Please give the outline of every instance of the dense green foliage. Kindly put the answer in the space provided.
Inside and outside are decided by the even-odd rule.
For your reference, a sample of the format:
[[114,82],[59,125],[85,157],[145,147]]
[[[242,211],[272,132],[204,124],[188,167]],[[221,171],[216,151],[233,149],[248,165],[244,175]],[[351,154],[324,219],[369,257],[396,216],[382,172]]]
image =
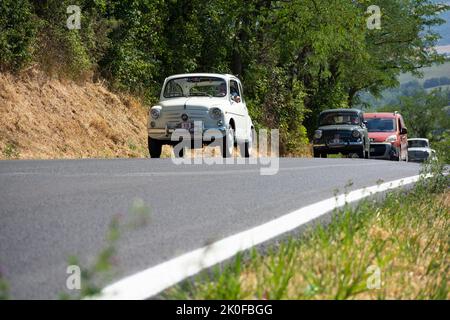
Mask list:
[[[376,94],[389,87],[396,85],[399,72],[414,71],[441,59],[432,48],[439,38],[429,27],[442,23],[437,15],[449,7],[436,5],[432,0],[380,0],[377,4],[382,8],[381,28],[372,30],[367,27],[369,1],[327,0],[213,0],[209,1],[193,0],[3,0],[0,5],[0,70],[18,71],[31,61],[47,72],[80,80],[90,77],[106,79],[112,88],[137,94],[152,102],[164,78],[170,74],[196,71],[230,73],[238,75],[244,82],[251,113],[258,127],[280,128],[282,153],[298,152],[313,132],[318,112],[326,108],[347,107],[358,101],[358,92],[366,91]],[[82,14],[80,30],[70,30],[65,26],[69,15],[66,7],[71,4],[80,5]]]
[[17,70],[24,66],[32,57],[31,46],[34,39],[36,27],[32,20],[31,9],[29,2],[25,0],[2,0],[0,3],[0,71],[9,70]]

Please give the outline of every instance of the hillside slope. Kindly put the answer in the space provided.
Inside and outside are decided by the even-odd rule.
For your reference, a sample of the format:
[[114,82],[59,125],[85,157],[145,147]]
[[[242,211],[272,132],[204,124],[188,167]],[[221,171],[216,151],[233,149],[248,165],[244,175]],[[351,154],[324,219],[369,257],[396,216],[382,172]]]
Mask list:
[[138,157],[147,156],[146,125],[146,109],[134,98],[113,94],[102,84],[88,82],[81,85],[70,81],[62,81],[48,78],[41,73],[34,70],[26,75],[19,77],[8,74],[0,74],[0,159],[16,158],[23,159],[84,158]]

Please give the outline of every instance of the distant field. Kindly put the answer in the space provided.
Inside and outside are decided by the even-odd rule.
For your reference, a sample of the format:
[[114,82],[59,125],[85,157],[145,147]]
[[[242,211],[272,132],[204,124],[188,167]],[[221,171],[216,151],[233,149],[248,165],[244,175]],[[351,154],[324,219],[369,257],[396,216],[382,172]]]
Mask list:
[[413,74],[408,73],[400,75],[399,80],[401,84],[411,81],[417,80],[419,83],[423,84],[427,79],[445,77],[445,76],[450,77],[450,61],[448,61],[443,64],[425,68],[422,69],[423,73],[423,78],[417,78],[412,75]]

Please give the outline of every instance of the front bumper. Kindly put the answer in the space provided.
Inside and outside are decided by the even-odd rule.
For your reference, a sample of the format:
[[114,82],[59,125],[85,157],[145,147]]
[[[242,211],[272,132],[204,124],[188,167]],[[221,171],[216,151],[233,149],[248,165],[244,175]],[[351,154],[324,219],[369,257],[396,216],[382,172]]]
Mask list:
[[[148,136],[153,139],[168,142],[172,142],[172,138],[172,134],[181,128],[175,128],[166,126],[165,128],[148,128]],[[204,134],[208,132],[212,134],[213,130],[220,132],[221,137],[224,137],[226,134],[226,128],[224,125],[223,127],[203,128],[205,127],[199,128],[190,128],[189,132],[193,141],[196,137],[202,136],[202,141],[211,142],[211,134]],[[173,142],[178,142],[178,139]]]
[[363,143],[361,142],[348,142],[344,144],[331,145],[329,144],[314,144],[313,147],[315,152],[327,154],[336,154],[340,153],[345,154],[361,152],[364,147]]
[[390,160],[395,158],[399,156],[398,150],[390,143],[373,143],[373,141],[370,145],[370,155],[371,159],[381,159]]
[[416,162],[421,163],[427,161],[430,157],[430,155],[426,153],[420,152],[408,152],[408,161],[411,162]]

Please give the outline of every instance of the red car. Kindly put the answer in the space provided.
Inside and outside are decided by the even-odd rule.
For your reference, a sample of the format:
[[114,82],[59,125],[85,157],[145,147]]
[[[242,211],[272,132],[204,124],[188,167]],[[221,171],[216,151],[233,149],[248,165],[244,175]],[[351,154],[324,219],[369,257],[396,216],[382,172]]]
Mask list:
[[407,130],[402,116],[397,111],[392,113],[365,113],[364,117],[367,123],[369,138],[371,142],[370,147],[370,157],[376,159],[384,159],[400,161],[408,161],[408,151]]

